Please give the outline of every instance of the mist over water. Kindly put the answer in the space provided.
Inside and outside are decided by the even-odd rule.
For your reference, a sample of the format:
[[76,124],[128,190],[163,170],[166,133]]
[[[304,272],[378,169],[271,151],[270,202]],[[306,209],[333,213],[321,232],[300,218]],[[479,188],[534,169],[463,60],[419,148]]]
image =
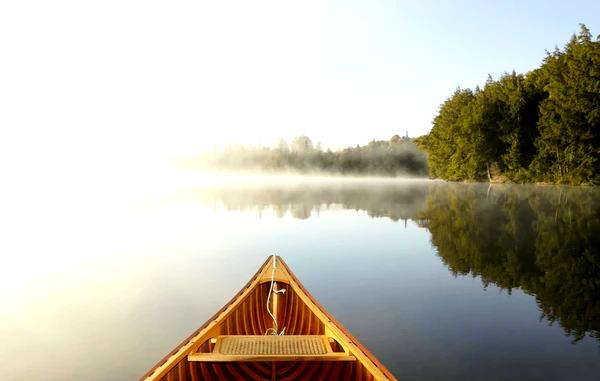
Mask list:
[[[4,379],[91,380],[132,380],[141,375],[231,298],[271,253],[280,254],[312,294],[366,345],[399,379],[406,380],[514,380],[594,380],[600,372],[600,193],[594,188],[456,184],[420,179],[372,178],[333,178],[278,176],[172,174],[172,182],[141,188],[118,203],[99,197],[99,193],[80,196],[74,212],[66,210],[30,225],[30,230],[8,240],[14,244],[5,248],[15,254],[1,274],[0,336],[6,339],[0,349],[0,363],[10,365]],[[31,356],[31,342],[38,351],[45,356]]]
[[428,173],[427,154],[422,150],[418,148],[413,139],[406,136],[395,135],[389,140],[373,140],[366,144],[332,151],[331,149],[323,150],[320,143],[315,144],[308,136],[300,136],[294,139],[290,144],[282,139],[274,147],[254,146],[228,146],[223,149],[204,153],[194,158],[182,159],[180,164],[189,167],[208,169],[259,171],[265,173],[282,173],[309,174],[319,173],[331,175],[388,176],[400,176],[427,177]]

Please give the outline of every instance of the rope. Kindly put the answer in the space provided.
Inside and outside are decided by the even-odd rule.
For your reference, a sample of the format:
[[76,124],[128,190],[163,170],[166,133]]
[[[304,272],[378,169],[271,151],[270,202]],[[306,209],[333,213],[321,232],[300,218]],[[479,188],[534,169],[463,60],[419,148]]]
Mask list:
[[274,287],[275,283],[276,259],[276,255],[273,255],[272,262],[272,267],[271,280],[269,292],[266,304],[267,310],[273,321],[273,327],[269,328],[265,331],[265,335],[271,334],[272,335],[284,335],[285,327],[278,333],[278,323],[276,318],[272,312],[270,308],[270,299],[272,293],[285,293],[286,290],[284,289],[275,290]]

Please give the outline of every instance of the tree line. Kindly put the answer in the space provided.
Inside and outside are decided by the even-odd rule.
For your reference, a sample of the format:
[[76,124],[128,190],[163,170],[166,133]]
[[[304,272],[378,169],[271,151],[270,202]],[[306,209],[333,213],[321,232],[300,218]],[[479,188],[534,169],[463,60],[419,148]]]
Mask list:
[[222,151],[205,155],[201,161],[210,168],[234,170],[289,171],[304,173],[315,172],[338,173],[356,175],[403,175],[428,176],[426,154],[416,146],[410,138],[396,135],[389,140],[374,140],[363,146],[349,147],[338,151],[322,150],[320,143],[314,144],[310,138],[306,136],[297,137],[290,143],[283,140],[273,147],[228,146]]
[[540,67],[525,74],[506,73],[496,81],[489,76],[483,88],[469,89],[457,89],[441,106],[429,134],[417,139],[416,143],[427,152],[430,172],[433,177],[457,181],[482,181],[543,182],[573,184],[600,184],[600,52],[600,35],[594,41],[589,29],[581,23],[579,33],[573,36],[562,50],[557,48],[552,52],[548,52]]

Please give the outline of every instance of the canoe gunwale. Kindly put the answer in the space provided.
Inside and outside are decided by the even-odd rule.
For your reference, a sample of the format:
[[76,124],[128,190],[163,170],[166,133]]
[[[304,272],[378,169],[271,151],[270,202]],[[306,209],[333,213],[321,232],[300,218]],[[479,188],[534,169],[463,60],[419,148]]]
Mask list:
[[231,300],[227,303],[195,331],[164,357],[154,366],[139,379],[139,381],[143,381],[152,375],[155,371],[166,363],[169,359],[180,351],[180,349],[187,345],[197,336],[222,314],[243,295],[246,290],[254,283],[261,274],[264,268],[269,262],[271,259],[269,256],[254,275],[250,279]]
[[311,301],[329,320],[336,327],[348,338],[350,343],[357,347],[375,366],[381,373],[391,381],[398,381],[391,373],[351,332],[317,301],[312,295],[303,285],[283,260],[279,257],[277,257],[280,262],[284,267],[298,287]]

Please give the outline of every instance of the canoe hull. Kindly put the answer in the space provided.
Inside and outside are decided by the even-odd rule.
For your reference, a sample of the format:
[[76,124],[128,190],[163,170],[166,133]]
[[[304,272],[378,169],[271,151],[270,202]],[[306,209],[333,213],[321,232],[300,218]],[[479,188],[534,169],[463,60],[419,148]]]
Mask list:
[[272,259],[268,259],[258,272],[236,296],[214,316],[140,379],[140,381],[188,381],[243,380],[285,381],[298,380],[355,380],[360,381],[383,380],[396,380],[389,371],[324,309],[303,287],[282,260],[278,259],[280,269],[276,276],[278,287],[287,289],[285,293],[277,295],[277,303],[276,314],[280,330],[285,328],[285,335],[332,335],[338,339],[339,351],[352,347],[352,355],[358,355],[359,361],[298,361],[276,362],[200,362],[188,361],[187,355],[193,352],[203,352],[210,353],[213,349],[213,344],[210,339],[222,335],[264,335],[267,329],[272,327],[272,320],[265,308],[270,286],[270,276],[269,265]]

